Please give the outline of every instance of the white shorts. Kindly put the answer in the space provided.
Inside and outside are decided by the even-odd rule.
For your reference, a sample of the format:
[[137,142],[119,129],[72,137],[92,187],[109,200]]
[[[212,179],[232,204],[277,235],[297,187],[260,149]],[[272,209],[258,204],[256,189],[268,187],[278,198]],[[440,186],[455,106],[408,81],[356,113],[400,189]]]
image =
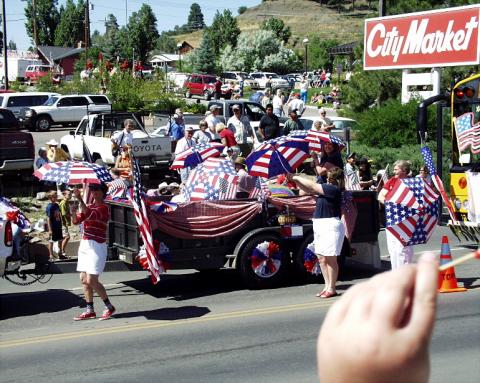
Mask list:
[[102,273],[104,269],[106,261],[107,255],[107,243],[99,243],[94,240],[90,240],[82,239],[79,246],[78,253],[77,271],[81,272],[85,272],[92,275],[98,275]]
[[318,218],[320,219],[312,218],[313,224],[315,254],[323,256],[340,256],[345,235],[345,229],[343,224],[339,218]]

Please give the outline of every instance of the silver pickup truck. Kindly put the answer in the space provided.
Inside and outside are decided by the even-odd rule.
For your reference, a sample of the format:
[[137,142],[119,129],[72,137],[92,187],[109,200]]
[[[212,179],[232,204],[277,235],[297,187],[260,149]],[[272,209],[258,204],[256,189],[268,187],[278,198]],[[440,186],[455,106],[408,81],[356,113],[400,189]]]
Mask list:
[[80,160],[87,159],[87,152],[94,162],[100,163],[111,166],[115,165],[115,159],[112,153],[111,142],[111,138],[114,133],[123,129],[123,123],[126,118],[135,120],[135,128],[132,132],[133,136],[133,142],[132,149],[135,156],[139,161],[143,171],[147,172],[151,170],[164,170],[169,168],[172,157],[170,136],[151,135],[145,130],[140,117],[133,113],[113,112],[115,113],[101,113],[88,115],[84,116],[76,129],[71,131],[69,135],[63,136],[60,141],[61,148],[68,152],[73,159]]

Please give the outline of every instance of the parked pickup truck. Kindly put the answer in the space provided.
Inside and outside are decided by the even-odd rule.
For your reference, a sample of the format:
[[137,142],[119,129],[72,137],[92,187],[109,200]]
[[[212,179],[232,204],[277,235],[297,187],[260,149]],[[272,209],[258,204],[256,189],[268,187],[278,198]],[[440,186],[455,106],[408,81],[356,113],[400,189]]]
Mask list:
[[104,95],[64,95],[60,96],[51,96],[43,105],[29,108],[24,111],[24,124],[27,129],[35,129],[39,131],[48,131],[54,125],[59,125],[66,126],[77,125],[86,114],[93,112],[111,112],[111,101]]
[[87,158],[87,152],[94,162],[112,166],[116,162],[112,153],[111,138],[114,133],[123,129],[124,120],[128,118],[135,120],[136,128],[132,131],[133,137],[133,142],[132,149],[135,156],[139,161],[142,170],[147,171],[168,169],[172,158],[170,137],[157,135],[153,136],[147,133],[141,121],[141,117],[133,113],[114,112],[116,113],[104,113],[92,114],[84,116],[76,129],[71,131],[69,135],[63,136],[60,141],[61,148],[68,152],[73,159],[83,160]]
[[[149,213],[154,239],[168,250],[165,255],[170,269],[186,269],[209,270],[225,268],[237,270],[248,288],[268,288],[277,286],[287,278],[298,276],[308,277],[304,259],[306,249],[313,241],[313,232],[310,217],[313,212],[314,204],[313,198],[305,197],[297,197],[269,199],[266,204],[255,200],[203,201],[179,206],[175,211],[163,214]],[[372,191],[353,191],[352,196],[358,212],[350,241],[345,238],[339,263],[344,266],[359,266],[376,269],[381,267],[378,243],[379,224],[377,194]],[[135,264],[141,243],[132,205],[115,201],[108,201],[110,208],[109,235],[109,254],[111,258],[118,258],[129,264]],[[298,213],[295,225],[280,226],[277,222],[276,214],[285,207],[285,203],[295,206],[311,207],[312,211],[302,215]],[[266,243],[277,251],[268,262],[268,256],[254,261],[258,249],[264,248]],[[265,261],[265,269],[260,265]]]
[[[23,132],[20,129],[19,123],[12,112],[6,109],[0,109],[0,176],[4,177],[10,175],[15,177],[20,176],[23,180],[27,179],[31,179],[33,171],[33,167],[35,155],[33,138],[31,133]],[[4,178],[1,183],[6,182]]]
[[[258,128],[260,120],[266,112],[261,104],[255,102],[240,100],[213,100],[208,103],[208,110],[212,105],[216,105],[220,106],[220,113],[218,117],[222,122],[226,123],[230,117],[234,115],[232,107],[235,105],[240,105],[242,109],[242,115],[248,116],[251,125],[256,131]],[[195,128],[198,128],[199,121],[205,118],[205,115],[195,114],[189,114],[185,113],[184,116],[186,126],[191,126]],[[168,135],[168,126],[159,122],[160,127],[154,130],[152,134],[161,134]],[[283,126],[287,119],[286,117],[280,117],[279,119],[281,128]]]

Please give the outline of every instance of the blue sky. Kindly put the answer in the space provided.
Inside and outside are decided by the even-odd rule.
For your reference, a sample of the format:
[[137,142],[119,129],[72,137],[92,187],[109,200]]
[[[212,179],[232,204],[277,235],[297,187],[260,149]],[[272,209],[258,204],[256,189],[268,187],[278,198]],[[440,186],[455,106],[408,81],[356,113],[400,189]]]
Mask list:
[[[107,14],[111,13],[115,15],[120,26],[125,25],[125,14],[126,6],[128,17],[133,12],[138,11],[143,3],[150,5],[157,17],[157,29],[160,31],[173,29],[175,25],[181,25],[186,24],[191,4],[195,2],[200,5],[206,24],[210,25],[217,9],[221,12],[225,9],[230,9],[235,17],[237,15],[237,11],[240,6],[252,7],[260,4],[262,0],[245,0],[224,2],[216,0],[142,0],[89,0],[94,6],[94,10],[90,12],[91,28],[92,32],[96,29],[103,33],[105,29],[104,22]],[[6,0],[7,38],[8,41],[12,40],[16,43],[19,50],[27,50],[32,44],[26,32],[24,24],[26,23],[24,12],[26,2],[18,0]],[[65,3],[65,0],[58,0],[59,5]]]

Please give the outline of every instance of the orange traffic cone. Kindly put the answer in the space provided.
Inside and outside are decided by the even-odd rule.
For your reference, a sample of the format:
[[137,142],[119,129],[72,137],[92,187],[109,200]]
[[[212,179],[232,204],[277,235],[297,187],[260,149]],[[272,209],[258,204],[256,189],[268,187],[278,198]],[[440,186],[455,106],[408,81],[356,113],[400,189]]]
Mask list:
[[[467,290],[466,288],[458,287],[457,281],[455,273],[454,267],[451,267],[446,270],[439,273],[438,286],[438,291],[442,293],[457,292],[462,292]],[[449,244],[447,236],[442,236],[442,244],[440,258],[440,265],[446,264],[452,260]]]

